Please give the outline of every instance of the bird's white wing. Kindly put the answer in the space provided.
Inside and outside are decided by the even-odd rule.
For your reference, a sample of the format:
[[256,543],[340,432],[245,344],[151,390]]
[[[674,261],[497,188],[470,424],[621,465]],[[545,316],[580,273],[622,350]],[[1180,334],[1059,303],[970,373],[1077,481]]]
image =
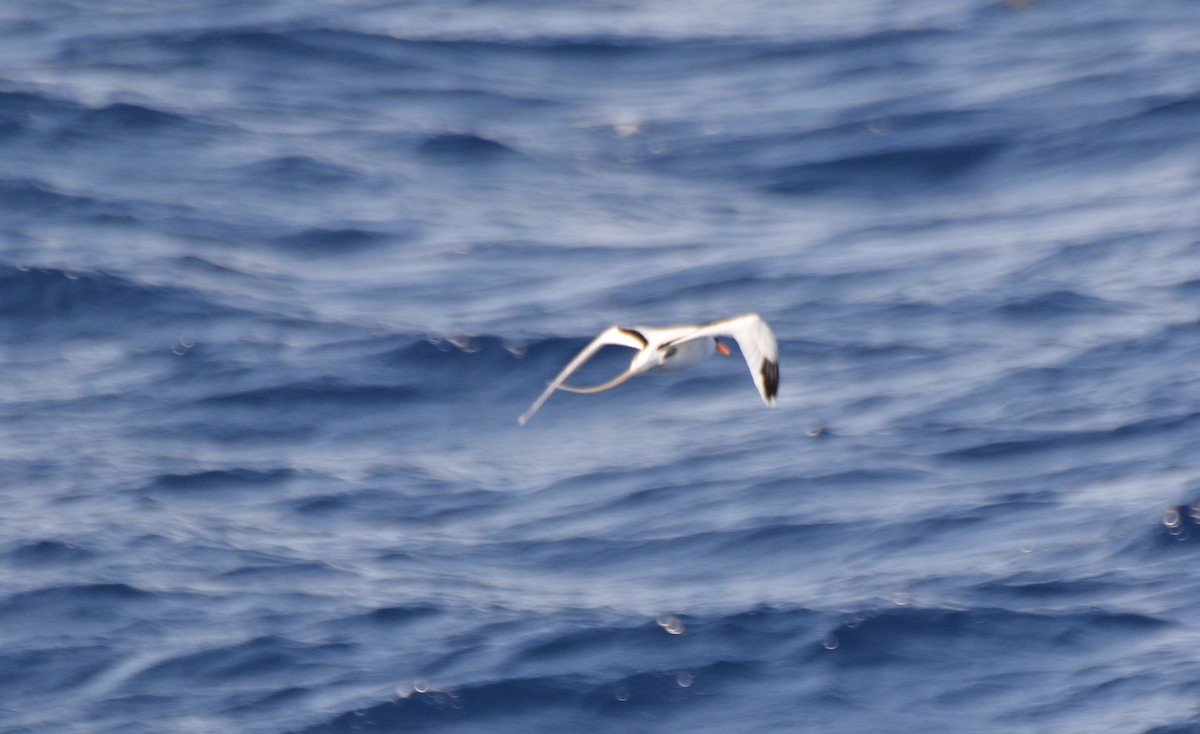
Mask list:
[[636,326],[632,329],[644,337],[653,349],[690,335],[707,325],[693,325],[668,326],[664,327]]
[[[519,417],[518,423],[523,426],[540,408],[553,392],[563,386],[563,382],[604,346],[614,345],[628,347],[640,350],[646,346],[646,339],[638,331],[615,326],[610,326],[595,338],[568,363],[524,414]],[[628,378],[627,374],[622,376],[621,382]],[[611,387],[618,383],[606,385]]]
[[745,359],[755,384],[764,402],[771,407],[775,406],[779,380],[779,362],[777,342],[768,324],[756,313],[749,313],[705,324],[678,340],[687,341],[701,337],[729,337],[736,341]]
[[[694,331],[700,327],[694,325],[686,326],[658,327],[637,326],[632,328],[619,328],[622,333],[641,340],[637,348],[643,351],[652,351]],[[575,393],[590,394],[602,392],[613,388],[651,367],[653,363],[646,363],[636,368],[632,367],[606,382],[595,386],[576,386],[563,383],[558,386],[561,390]]]

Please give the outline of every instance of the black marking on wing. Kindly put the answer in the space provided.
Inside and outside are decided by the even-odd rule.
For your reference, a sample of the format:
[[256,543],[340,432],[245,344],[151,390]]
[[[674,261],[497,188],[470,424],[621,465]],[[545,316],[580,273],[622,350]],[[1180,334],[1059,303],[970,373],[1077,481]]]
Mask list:
[[778,363],[770,360],[764,359],[761,366],[761,371],[766,397],[773,400],[777,394],[779,382],[779,374]]
[[629,329],[618,326],[618,330],[625,334],[630,336],[640,342],[644,349],[648,344],[648,340],[639,332],[633,329]]

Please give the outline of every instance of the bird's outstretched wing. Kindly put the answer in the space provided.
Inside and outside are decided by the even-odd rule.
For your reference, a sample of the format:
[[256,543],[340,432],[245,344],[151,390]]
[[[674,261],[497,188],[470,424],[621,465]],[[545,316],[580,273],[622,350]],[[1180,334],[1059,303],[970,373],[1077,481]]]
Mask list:
[[633,329],[626,329],[616,326],[610,326],[596,337],[570,361],[533,403],[527,411],[518,418],[518,424],[523,425],[535,414],[554,391],[561,388],[574,392],[597,392],[614,387],[633,375],[627,372],[602,385],[591,388],[576,388],[563,385],[564,381],[604,346],[614,345],[627,347],[639,350],[643,349],[647,343],[646,338],[639,332]]
[[756,313],[748,313],[702,325],[692,332],[678,339],[679,342],[701,337],[727,337],[735,340],[745,359],[755,384],[764,402],[771,407],[775,406],[779,380],[779,362],[777,342],[768,324]]

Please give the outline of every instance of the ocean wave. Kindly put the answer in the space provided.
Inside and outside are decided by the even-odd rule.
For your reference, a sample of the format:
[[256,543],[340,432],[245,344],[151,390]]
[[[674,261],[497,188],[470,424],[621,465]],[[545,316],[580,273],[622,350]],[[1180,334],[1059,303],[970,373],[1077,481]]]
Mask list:
[[346,618],[342,618],[329,623],[334,626],[363,623],[389,628],[406,626],[416,622],[426,621],[436,619],[443,615],[444,609],[431,605],[426,604],[422,605],[395,606],[381,607]]
[[[0,717],[10,729],[37,734],[86,726],[90,732],[584,732],[1141,730],[1194,723],[1192,628],[1200,516],[1194,453],[1200,431],[1200,322],[1191,119],[1196,114],[1194,0],[1148,4],[1016,2],[805,4],[547,4],[541,0],[191,4],[69,2],[6,5],[0,48],[0,200],[0,577]],[[604,326],[700,322],[755,309],[774,325],[784,357],[785,400],[764,410],[740,358],[715,359],[683,374],[633,380],[601,396],[560,395],[524,430],[514,419]],[[633,351],[612,346],[576,377],[584,385],[626,368]]]
[[825,192],[852,187],[857,190],[898,195],[915,194],[930,187],[963,184],[966,177],[998,156],[1007,145],[999,140],[903,149],[897,148],[870,153],[848,155],[834,159],[774,168],[765,173],[770,181],[764,185],[765,190],[781,194],[804,194]]
[[142,103],[116,102],[99,106],[90,106],[59,97],[26,91],[0,91],[0,138],[23,136],[34,138],[26,142],[31,145],[53,145],[74,144],[90,146],[100,143],[136,139],[141,146],[159,140],[178,140],[183,135],[197,136],[215,134],[223,128],[209,121],[202,122],[187,115]]
[[611,289],[609,297],[614,301],[642,307],[700,297],[707,302],[720,297],[732,298],[745,297],[750,291],[756,291],[766,285],[789,279],[784,276],[773,276],[766,272],[760,262],[722,262],[718,265],[700,266],[672,272],[632,279]]
[[[395,699],[343,712],[302,730],[308,732],[436,730],[495,725],[497,721],[539,731],[550,724],[607,731],[625,730],[635,721],[648,721],[684,711],[727,687],[755,678],[760,654],[773,643],[791,645],[779,635],[812,614],[803,610],[761,609],[723,616],[701,618],[668,616],[631,626],[607,626],[548,632],[511,650],[506,675],[444,685],[422,679],[400,686]],[[799,645],[817,648],[817,639],[807,636]],[[667,632],[664,625],[681,633]]]
[[197,291],[178,286],[149,284],[104,271],[81,272],[39,267],[24,268],[0,266],[0,320],[8,323],[14,335],[24,340],[58,338],[64,334],[89,335],[114,334],[113,323],[153,325],[176,324],[182,320],[228,316],[237,312],[213,302]]
[[1008,649],[1006,669],[1021,670],[1027,663],[1025,656],[1035,652],[1039,655],[1071,650],[1118,635],[1123,637],[1147,635],[1170,627],[1169,621],[1145,614],[1086,609],[1058,613],[1026,612],[1001,608],[978,608],[962,610],[938,608],[902,607],[856,614],[830,632],[836,647],[829,659],[838,667],[851,666],[871,669],[924,659],[939,658],[944,664],[971,665],[984,650]]
[[1056,290],[1025,297],[1011,299],[994,308],[994,312],[1002,317],[1020,320],[1035,320],[1041,322],[1046,319],[1074,317],[1080,315],[1110,315],[1121,311],[1120,305],[1105,299],[1068,290]]
[[373,359],[382,365],[393,368],[436,369],[442,375],[457,379],[464,373],[521,370],[530,360],[539,363],[556,360],[581,349],[590,338],[549,337],[526,339],[487,334],[463,335],[446,335],[430,334],[422,336],[402,335],[386,341],[400,341],[400,345],[388,348],[375,354]]
[[324,190],[363,180],[362,174],[354,169],[305,155],[291,155],[271,158],[237,166],[233,171],[247,183],[283,190],[308,189],[319,189]]
[[154,478],[145,490],[151,492],[186,493],[201,492],[207,494],[232,487],[239,491],[254,488],[274,487],[299,475],[295,470],[287,468],[264,470],[241,468],[216,469],[187,473],[165,473]]
[[132,209],[128,204],[114,200],[107,200],[88,195],[66,193],[47,183],[34,179],[0,179],[0,195],[5,201],[7,218],[28,221],[75,219],[91,222],[120,220],[129,221],[133,219]]
[[[503,720],[507,726],[539,730],[549,725],[616,731],[686,715],[702,715],[707,701],[724,698],[751,682],[767,688],[758,695],[805,702],[837,694],[841,686],[803,686],[792,680],[765,678],[764,659],[790,659],[834,672],[845,684],[879,692],[882,704],[898,703],[900,695],[872,684],[861,676],[879,676],[894,668],[939,661],[926,686],[905,690],[920,696],[931,690],[956,690],[945,678],[952,666],[958,677],[980,665],[978,652],[1008,650],[1003,663],[992,668],[995,675],[1028,673],[1039,658],[1050,652],[1070,653],[1119,635],[1122,639],[1145,638],[1170,627],[1170,623],[1149,615],[1088,609],[1058,613],[1021,612],[995,608],[964,610],[929,607],[891,607],[838,615],[818,614],[805,609],[763,608],[728,615],[663,617],[659,626],[603,627],[547,634],[515,651],[506,676],[443,684],[423,679],[401,686],[393,699],[348,710],[300,730],[306,733],[364,731],[458,731],[465,727],[481,728]],[[845,706],[861,699],[861,692],[848,694]],[[788,716],[767,719],[780,725]]]
[[86,548],[75,544],[59,540],[43,539],[24,543],[8,551],[0,553],[0,556],[19,566],[59,566],[86,561],[95,557],[95,554]]
[[123,625],[130,614],[129,607],[153,603],[158,596],[154,593],[125,583],[115,582],[96,582],[53,585],[15,593],[0,599],[0,618],[9,629],[45,624],[49,618],[75,626],[81,633],[84,628],[105,628],[111,625]]
[[297,584],[318,584],[327,582],[334,583],[351,579],[351,575],[340,571],[332,565],[321,561],[298,561],[286,559],[268,559],[263,562],[245,564],[215,575],[214,579],[224,585],[261,592],[271,589],[292,589]]
[[318,228],[309,228],[275,237],[271,242],[284,251],[297,256],[340,256],[382,246],[402,239],[393,234],[353,227],[336,229]]
[[281,384],[213,394],[202,397],[201,402],[206,404],[257,410],[265,409],[295,411],[308,411],[320,406],[338,405],[347,408],[389,410],[397,404],[410,403],[422,397],[423,391],[413,386],[390,384],[362,384],[330,378],[318,378]]
[[695,49],[699,54],[707,51],[711,44],[648,37],[602,36],[463,37],[430,35],[407,36],[300,23],[291,27],[251,26],[164,33],[99,35],[72,39],[58,55],[60,62],[79,64],[145,64],[150,59],[169,68],[192,67],[202,64],[215,65],[261,64],[265,58],[304,66],[331,65],[360,71],[415,72],[429,71],[449,63],[457,65],[482,54],[497,60],[535,57],[559,63],[565,58],[602,64],[654,54],[669,60],[671,53]]
[[1146,108],[1137,115],[1141,118],[1156,118],[1162,116],[1171,117],[1177,115],[1183,115],[1190,119],[1200,112],[1200,93],[1186,93],[1174,95],[1166,95],[1146,98]]
[[941,459],[961,461],[1004,460],[1087,446],[1097,446],[1119,442],[1153,438],[1185,430],[1200,421],[1200,413],[1186,413],[1177,415],[1155,416],[1118,424],[1108,428],[1100,429],[1061,431],[1015,431],[996,439],[946,451],[937,455]]
[[27,91],[0,91],[0,141],[10,138],[15,138],[25,133],[36,133],[42,131],[68,115],[77,113],[80,108],[63,100],[50,96]]
[[308,667],[321,658],[345,648],[335,643],[314,645],[302,643],[277,635],[268,635],[228,644],[207,645],[201,650],[174,656],[140,671],[130,680],[130,684],[151,693],[161,688],[169,692],[175,690],[180,680],[190,679],[200,686],[213,686],[229,681],[255,682],[255,688],[274,688],[277,692],[277,683],[287,679],[290,671]]
[[250,64],[253,68],[267,58],[304,66],[319,61],[359,68],[379,68],[387,64],[396,72],[405,67],[393,65],[400,59],[386,57],[382,52],[396,44],[383,36],[327,30],[313,30],[258,27],[236,28],[200,28],[195,30],[129,34],[120,32],[94,35],[71,39],[59,53],[58,60],[65,63],[112,65],[136,64],[140,66],[150,62],[167,69]]
[[520,155],[514,148],[490,138],[468,133],[443,133],[426,138],[418,147],[418,151],[425,156],[447,162],[458,162],[463,164],[478,165],[509,157],[516,157]]
[[506,726],[517,724],[519,714],[573,709],[582,696],[570,683],[548,678],[508,680],[445,691],[427,688],[422,684],[418,684],[421,690],[393,701],[344,712],[311,727],[297,730],[296,734],[349,734],[353,732],[388,732],[421,731],[433,727],[467,723],[476,726],[497,726],[496,717],[503,716]]
[[974,590],[983,598],[1010,607],[1028,604],[1067,604],[1080,605],[1089,600],[1102,600],[1109,592],[1126,585],[1112,574],[1082,578],[1056,578],[1045,575],[1024,573],[1001,579],[994,579],[978,584]]
[[96,135],[134,135],[141,136],[161,130],[185,128],[194,124],[192,120],[184,116],[144,105],[119,102],[97,108],[86,110],[78,123],[86,130],[86,136],[89,140]]

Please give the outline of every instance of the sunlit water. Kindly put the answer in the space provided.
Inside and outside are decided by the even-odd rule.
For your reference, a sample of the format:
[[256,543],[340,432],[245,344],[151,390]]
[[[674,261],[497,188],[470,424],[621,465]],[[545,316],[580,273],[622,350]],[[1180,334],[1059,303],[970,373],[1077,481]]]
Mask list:
[[[728,732],[733,731],[1184,732],[1200,730],[1200,378],[1200,5],[1188,0],[1149,3],[962,0],[780,3],[290,2],[157,4],[15,1],[0,7],[0,731],[11,732]],[[556,394],[524,429],[514,420],[576,351],[608,324],[689,324],[753,310],[769,319],[781,343],[780,407],[764,409],[740,359],[715,357],[685,373],[635,379],[604,395]],[[580,381],[616,374],[629,354],[610,349]]]

